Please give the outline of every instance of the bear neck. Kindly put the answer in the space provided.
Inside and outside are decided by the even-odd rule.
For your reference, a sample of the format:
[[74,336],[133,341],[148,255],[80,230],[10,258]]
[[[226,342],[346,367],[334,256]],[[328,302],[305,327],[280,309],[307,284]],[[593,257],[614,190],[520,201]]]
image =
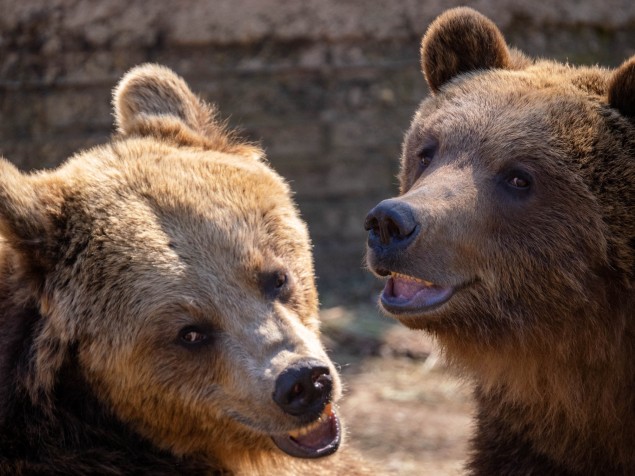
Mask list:
[[567,325],[561,334],[548,339],[544,335],[531,339],[526,333],[507,340],[493,340],[487,343],[456,333],[436,333],[444,353],[451,364],[475,383],[475,396],[478,408],[477,434],[473,442],[477,447],[480,439],[486,441],[493,431],[488,427],[497,426],[496,433],[506,433],[507,440],[521,440],[539,454],[566,464],[567,470],[593,473],[592,467],[606,475],[606,468],[615,467],[616,474],[632,471],[635,475],[635,451],[631,448],[635,437],[635,422],[632,417],[635,406],[635,325],[633,321],[635,306],[634,294],[627,289],[612,293],[611,302],[586,315],[580,312],[562,318],[572,323],[585,321],[595,323],[589,330],[577,325]]

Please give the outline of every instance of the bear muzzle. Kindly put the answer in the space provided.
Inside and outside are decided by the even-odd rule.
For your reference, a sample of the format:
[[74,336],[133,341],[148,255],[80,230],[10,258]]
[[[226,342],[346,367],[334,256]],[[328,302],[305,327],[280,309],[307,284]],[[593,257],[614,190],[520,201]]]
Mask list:
[[436,283],[410,275],[405,269],[408,268],[408,250],[414,247],[424,226],[417,220],[415,211],[409,203],[398,198],[391,198],[381,202],[368,213],[365,222],[365,229],[369,232],[367,262],[372,271],[381,276],[389,276],[380,299],[380,305],[387,312],[396,317],[417,315],[437,308],[449,300],[455,292],[455,287]]
[[273,400],[285,413],[296,417],[309,424],[286,434],[272,436],[274,443],[283,451],[292,456],[302,458],[318,458],[332,454],[337,450],[341,441],[341,425],[331,402],[333,391],[333,378],[330,374],[329,367],[318,361],[308,360],[301,360],[291,365],[280,374],[276,380],[274,392],[272,396]]

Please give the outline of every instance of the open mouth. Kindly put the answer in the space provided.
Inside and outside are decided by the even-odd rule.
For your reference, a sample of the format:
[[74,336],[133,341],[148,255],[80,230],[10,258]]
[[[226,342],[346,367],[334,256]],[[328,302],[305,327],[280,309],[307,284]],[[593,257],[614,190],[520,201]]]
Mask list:
[[387,281],[380,299],[382,306],[390,313],[395,315],[429,311],[447,302],[452,296],[455,289],[452,287],[441,286],[428,281],[397,273],[391,271],[391,276]]
[[338,449],[341,439],[341,428],[339,420],[333,408],[331,403],[328,403],[319,418],[314,422],[300,429],[281,435],[273,435],[272,439],[279,449],[291,456],[299,458],[318,458],[330,455]]

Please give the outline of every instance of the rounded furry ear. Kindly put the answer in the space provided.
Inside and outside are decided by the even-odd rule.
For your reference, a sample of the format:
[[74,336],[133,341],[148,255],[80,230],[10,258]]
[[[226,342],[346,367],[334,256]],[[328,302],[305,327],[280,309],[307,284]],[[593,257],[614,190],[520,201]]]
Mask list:
[[623,115],[635,120],[635,56],[633,56],[615,70],[610,80],[608,88],[608,101],[611,107],[615,108]]
[[144,64],[134,68],[125,75],[113,92],[113,104],[115,112],[115,119],[119,132],[126,134],[138,131],[140,124],[158,117],[168,123],[176,120],[180,121],[195,131],[201,131],[205,129],[212,118],[213,113],[208,106],[193,94],[183,79],[167,68],[156,64]]
[[511,62],[510,52],[502,34],[493,22],[473,9],[465,7],[459,7],[447,11],[435,19],[428,29],[422,40],[421,53],[421,61],[423,73],[432,92],[437,93],[443,84],[460,74],[476,70],[499,68],[508,68]]
[[13,248],[21,250],[39,249],[46,235],[49,222],[45,212],[46,207],[38,195],[35,186],[28,176],[23,175],[12,163],[0,157],[0,233],[9,243]]
[[183,79],[167,68],[156,64],[144,64],[134,68],[125,75],[113,92],[113,102],[116,123],[119,133],[130,136],[135,135],[146,137],[150,136],[172,141],[181,145],[197,146],[205,149],[245,156],[258,161],[265,153],[258,147],[237,139],[223,124],[217,120],[215,108],[201,100],[192,92]]

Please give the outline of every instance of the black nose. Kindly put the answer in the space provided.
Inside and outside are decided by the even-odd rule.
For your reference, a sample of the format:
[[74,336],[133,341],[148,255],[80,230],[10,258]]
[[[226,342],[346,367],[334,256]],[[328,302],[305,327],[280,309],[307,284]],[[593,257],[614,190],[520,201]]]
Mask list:
[[283,371],[277,378],[273,395],[273,399],[283,411],[293,416],[316,415],[322,411],[331,398],[333,383],[328,367],[316,361],[299,361]]
[[406,203],[398,199],[388,199],[381,202],[368,213],[365,222],[365,229],[369,231],[368,243],[372,248],[381,244],[385,247],[392,247],[394,246],[405,247],[412,241],[417,234],[418,229],[412,208]]

